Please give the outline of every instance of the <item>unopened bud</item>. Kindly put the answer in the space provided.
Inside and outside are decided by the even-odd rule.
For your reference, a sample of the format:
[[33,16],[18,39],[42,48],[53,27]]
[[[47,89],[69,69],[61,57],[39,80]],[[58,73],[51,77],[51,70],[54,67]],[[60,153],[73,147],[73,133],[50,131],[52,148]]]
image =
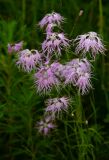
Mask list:
[[86,125],[88,125],[88,120],[85,121]]
[[74,113],[70,114],[73,116],[71,117],[74,117]]
[[79,15],[80,16],[84,15],[83,14],[83,10],[80,10]]

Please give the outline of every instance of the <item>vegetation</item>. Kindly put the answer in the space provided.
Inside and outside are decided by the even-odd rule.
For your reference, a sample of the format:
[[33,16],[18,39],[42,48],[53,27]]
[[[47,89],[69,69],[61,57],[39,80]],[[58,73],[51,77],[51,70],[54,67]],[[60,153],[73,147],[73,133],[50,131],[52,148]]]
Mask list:
[[[62,160],[108,160],[109,158],[109,105],[109,61],[108,50],[109,40],[108,36],[109,30],[108,10],[109,4],[108,0],[84,0],[84,2],[80,0],[15,0],[0,0],[0,138],[0,160],[53,160],[57,159]],[[25,48],[36,49],[40,49],[40,45],[44,38],[43,32],[42,31],[37,24],[45,14],[53,12],[52,11],[58,12],[59,13],[66,18],[66,23],[62,25],[65,31],[69,36],[69,39],[74,39],[77,35],[92,31],[99,33],[103,38],[107,51],[106,49],[105,55],[98,56],[96,61],[94,64],[94,70],[93,89],[86,95],[81,96],[69,87],[68,90],[64,90],[64,93],[68,93],[72,94],[72,102],[70,110],[67,112],[63,113],[61,118],[59,118],[57,122],[58,126],[49,136],[40,135],[37,129],[36,124],[42,117],[44,110],[44,101],[47,96],[40,95],[36,92],[33,81],[30,75],[19,70],[15,64],[15,57],[7,52],[7,44],[22,41],[23,39]],[[83,10],[83,14],[78,17],[80,10]],[[63,57],[64,60],[67,57]],[[53,94],[56,95],[55,91]]]

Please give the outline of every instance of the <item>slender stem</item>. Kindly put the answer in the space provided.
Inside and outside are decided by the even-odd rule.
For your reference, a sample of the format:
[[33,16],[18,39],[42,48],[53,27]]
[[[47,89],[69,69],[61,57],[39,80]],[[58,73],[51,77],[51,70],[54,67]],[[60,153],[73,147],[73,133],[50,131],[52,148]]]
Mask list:
[[80,16],[78,15],[75,20],[74,23],[73,27],[71,31],[70,36],[71,37],[74,31],[76,25],[78,21]]
[[70,35],[71,37],[73,33],[77,23],[78,23],[79,19],[82,15],[83,14],[83,10],[80,10],[80,11],[75,20],[74,23],[73,27],[71,31]]
[[102,0],[99,0],[99,31],[102,36],[103,36],[103,24],[104,26],[103,21],[103,13]]
[[68,133],[68,127],[66,123],[65,128],[65,132],[68,145],[69,153],[72,158],[73,158],[71,148],[70,141]]
[[77,101],[78,101],[77,114],[78,122],[81,123],[82,121],[82,110],[81,97],[80,91],[78,91],[78,97]]
[[26,14],[26,0],[22,0],[22,22],[24,25]]
[[80,91],[78,91],[76,98],[76,105],[77,103],[76,110],[76,130],[78,137],[77,141],[78,151],[78,160],[81,160],[82,159],[83,147],[81,147],[81,146],[83,142],[83,140],[84,136],[83,138],[81,132],[83,132],[82,125],[82,107],[81,98]]
[[[99,31],[102,36],[103,36],[103,25],[104,27],[103,18],[103,11],[102,0],[99,0]],[[104,63],[105,63],[104,55],[102,55],[102,76],[101,83],[102,81],[101,86],[104,91],[104,80],[105,76],[104,78],[105,74],[105,70],[104,65],[105,67]]]
[[26,0],[22,0],[22,23],[21,21],[22,27],[22,39],[24,36],[24,27],[25,23],[26,11]]

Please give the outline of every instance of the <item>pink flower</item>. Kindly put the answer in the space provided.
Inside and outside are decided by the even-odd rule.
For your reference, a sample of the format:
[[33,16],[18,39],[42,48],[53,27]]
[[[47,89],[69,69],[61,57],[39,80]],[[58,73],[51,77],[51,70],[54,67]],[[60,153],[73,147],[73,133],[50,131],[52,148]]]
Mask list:
[[61,78],[61,72],[63,69],[63,65],[58,62],[53,62],[51,65],[51,69],[54,74],[58,77],[59,77],[60,80]]
[[12,53],[13,51],[13,45],[12,44],[8,44],[8,53]]
[[41,122],[38,122],[36,126],[37,126],[39,133],[40,133],[46,136],[47,135],[48,135],[51,130],[57,127],[55,126],[57,125],[54,125],[50,116],[46,116],[48,117],[45,117],[45,119],[40,121]]
[[23,46],[23,42],[22,41],[20,42],[15,44],[14,47],[14,51],[17,52],[21,50]]
[[66,48],[70,46],[69,44],[70,40],[69,40],[65,37],[64,33],[58,33],[54,32],[56,33],[50,33],[47,35],[46,40],[42,43],[42,47],[43,53],[46,53],[46,51],[48,55],[50,55],[54,52],[55,52],[59,55],[61,55],[61,50],[64,48]]
[[78,86],[79,90],[82,94],[82,95],[86,93],[87,91],[88,93],[89,88],[92,88],[91,84],[90,79],[91,78],[89,73],[84,73],[83,75],[79,76],[78,80],[77,81],[76,86]]
[[43,65],[45,66],[41,66],[36,74],[34,75],[35,79],[35,83],[37,87],[38,91],[38,92],[42,92],[41,91],[45,93],[51,90],[53,86],[58,86],[60,82],[55,73],[54,74],[54,69],[56,72],[56,68],[53,69],[53,67],[49,65]]
[[69,102],[69,99],[66,97],[60,97],[62,98],[57,98],[49,99],[46,101],[47,109],[46,107],[45,112],[50,114],[53,119],[54,119],[57,113],[59,115],[60,112],[64,110],[65,112],[68,108]]
[[21,42],[14,44],[8,44],[8,53],[17,52],[21,50],[23,46],[23,42],[21,40]]
[[62,72],[61,73],[65,79],[65,84],[73,83],[73,85],[75,85],[78,77],[77,71],[76,73],[78,66],[79,68],[79,59],[73,59],[73,60],[67,63],[63,68]]
[[46,33],[49,34],[53,32],[54,27],[56,27],[58,25],[51,23],[47,25],[46,29]]
[[62,72],[61,70],[61,75],[63,76],[65,80],[65,84],[67,84],[72,83],[73,85],[78,87],[82,94],[85,94],[89,89],[90,87],[91,89],[90,77],[91,79],[91,66],[89,62],[88,63],[87,59],[83,59],[81,60],[77,58],[78,59],[74,59],[66,64],[63,68]]
[[64,19],[59,13],[52,12],[54,13],[48,14],[39,22],[40,27],[42,28],[47,25],[53,23],[59,25],[60,25],[61,21],[62,23]]
[[96,54],[103,53],[104,53],[105,49],[101,39],[97,34],[96,32],[89,32],[86,34],[77,36],[77,38],[73,41],[76,42],[77,48],[76,46],[75,52],[77,53],[82,52],[83,56],[85,56],[87,52],[91,52],[92,57],[95,58]]
[[19,52],[18,58],[18,61],[16,62],[17,66],[21,68],[25,71],[27,72],[31,72],[33,68],[34,70],[36,67],[36,65],[39,61],[41,57],[38,51],[36,50],[31,50],[31,51],[27,49],[24,49],[26,50],[21,50],[23,51]]

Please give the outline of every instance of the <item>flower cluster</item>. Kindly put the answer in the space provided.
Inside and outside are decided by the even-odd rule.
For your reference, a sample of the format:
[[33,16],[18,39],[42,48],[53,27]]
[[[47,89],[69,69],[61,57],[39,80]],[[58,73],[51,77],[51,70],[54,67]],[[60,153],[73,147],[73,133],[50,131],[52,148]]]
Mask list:
[[[60,29],[62,21],[63,22],[64,22],[64,18],[58,13],[52,12],[54,13],[48,14],[39,22],[39,27],[44,28],[46,33],[46,37],[41,46],[41,51],[35,50],[37,49],[32,50],[26,49],[23,50],[22,47],[23,43],[21,42],[17,43],[14,45],[8,44],[8,53],[17,52],[17,60],[16,62],[17,66],[26,72],[30,73],[33,70],[35,84],[37,92],[40,93],[49,94],[53,88],[58,88],[63,85],[63,86],[67,87],[67,85],[71,84],[77,88],[82,95],[87,93],[92,86],[91,82],[92,74],[91,68],[91,64],[86,57],[89,52],[94,59],[95,61],[96,54],[103,53],[104,53],[105,49],[101,38],[94,32],[89,32],[83,35],[80,35],[76,37],[77,38],[73,41],[76,46],[75,53],[76,53],[78,57],[81,52],[81,56],[77,58],[73,59],[68,62],[64,62],[64,64],[60,64],[58,57],[59,59],[62,54],[62,50],[66,51],[70,46],[71,39],[70,41],[63,32],[54,32],[54,27],[58,27],[58,31]],[[53,123],[63,110],[64,111],[67,111],[70,103],[70,98],[65,96],[61,96],[60,98],[58,97],[52,98],[48,98],[45,103],[46,107],[44,110],[45,111],[44,118],[44,119],[37,123],[37,127],[40,133],[47,135],[53,129],[57,126]],[[78,16],[81,16],[82,12],[81,14]]]
[[46,101],[45,104],[46,102],[45,115],[44,120],[39,121],[36,126],[37,127],[39,132],[46,136],[52,129],[56,128],[56,126],[54,122],[58,115],[58,118],[60,113],[60,112],[65,111],[67,111],[69,105],[70,99],[69,99],[66,97],[63,97],[59,98],[52,98],[51,100],[51,98]]
[[39,24],[41,28],[46,27],[46,38],[42,44],[42,49],[43,53],[46,53],[48,58],[49,57],[54,53],[57,53],[57,55],[61,55],[61,50],[65,48],[67,48],[71,45],[69,45],[70,40],[67,38],[66,37],[64,33],[53,32],[54,27],[59,27],[62,21],[63,23],[64,19],[60,14],[54,12],[50,14],[47,14],[39,23]]

